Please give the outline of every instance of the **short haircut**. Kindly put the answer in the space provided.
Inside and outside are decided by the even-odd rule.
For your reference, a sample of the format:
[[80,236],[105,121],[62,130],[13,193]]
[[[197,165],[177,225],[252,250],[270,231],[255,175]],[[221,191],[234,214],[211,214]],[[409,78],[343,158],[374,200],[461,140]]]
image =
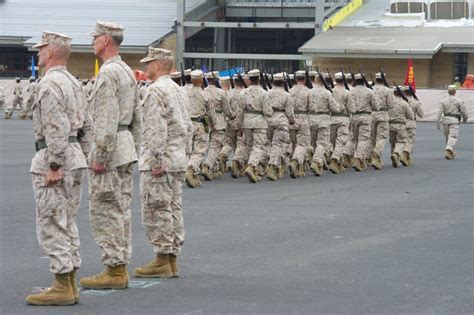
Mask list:
[[123,35],[112,35],[109,37],[111,37],[113,41],[116,45],[116,46],[120,46],[123,41],[124,38]]

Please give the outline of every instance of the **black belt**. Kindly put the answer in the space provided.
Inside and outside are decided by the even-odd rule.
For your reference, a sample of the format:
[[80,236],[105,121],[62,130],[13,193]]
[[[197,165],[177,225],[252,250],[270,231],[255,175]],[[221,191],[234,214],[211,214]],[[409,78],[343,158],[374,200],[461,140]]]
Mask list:
[[332,116],[337,117],[349,117],[349,114],[339,113],[333,113]]
[[381,108],[377,111],[387,111],[389,110],[385,108]]
[[329,115],[332,113],[330,112],[309,112],[310,114],[315,115]]
[[458,118],[456,119],[460,120],[461,116],[460,114],[454,114],[446,113],[448,114],[444,114],[444,116]]
[[263,115],[263,112],[262,111],[250,110],[245,110],[245,113],[252,114],[256,114]]
[[362,111],[357,111],[353,114],[356,115],[366,114],[370,115],[371,113],[372,112]]
[[223,114],[223,111],[219,110],[215,110],[215,113],[219,114]]
[[390,120],[389,123],[392,124],[401,124],[405,125],[406,123],[407,122],[392,120]]
[[[46,140],[44,139],[39,139],[35,142],[35,146],[36,152],[37,152],[43,149],[47,148]],[[75,136],[69,136],[68,141],[70,143],[77,143],[78,141],[77,137]]]
[[296,110],[295,109],[294,114],[308,114],[308,111],[300,111]]
[[276,108],[272,108],[274,112],[280,112],[284,113],[287,112],[283,109]]
[[118,125],[117,129],[117,133],[118,132],[129,130],[129,125]]

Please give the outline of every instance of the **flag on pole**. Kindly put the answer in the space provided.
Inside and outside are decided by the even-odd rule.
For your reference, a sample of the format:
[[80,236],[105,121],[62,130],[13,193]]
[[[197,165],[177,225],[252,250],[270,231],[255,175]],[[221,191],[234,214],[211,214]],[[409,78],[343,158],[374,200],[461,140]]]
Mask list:
[[36,78],[36,72],[35,61],[34,56],[31,56],[31,77]]
[[406,85],[410,85],[415,93],[416,91],[416,86],[414,68],[413,61],[410,57],[408,60],[408,67],[404,84]]
[[98,78],[97,77],[99,72],[99,63],[97,57],[95,60],[95,61],[94,77]]

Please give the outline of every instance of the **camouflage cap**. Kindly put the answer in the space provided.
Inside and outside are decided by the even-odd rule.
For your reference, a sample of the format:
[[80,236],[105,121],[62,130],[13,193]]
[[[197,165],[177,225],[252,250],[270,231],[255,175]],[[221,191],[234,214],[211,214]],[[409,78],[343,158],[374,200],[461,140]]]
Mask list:
[[170,75],[171,78],[174,79],[181,78],[181,72],[172,72]]
[[212,79],[217,78],[215,79],[219,78],[219,72],[217,71],[212,71],[205,74],[205,75],[207,79]]
[[362,74],[358,73],[356,75],[355,73],[354,79],[357,80],[361,80],[362,78]]
[[378,72],[380,73],[376,73],[375,76],[376,79],[383,79],[382,74],[383,73]]
[[457,90],[457,86],[455,85],[448,85],[448,91],[456,91]]
[[251,69],[248,73],[248,76],[251,77],[259,77],[260,75],[260,70],[256,69],[252,70]]
[[146,63],[150,62],[154,60],[161,60],[165,59],[170,60],[174,60],[174,56],[172,51],[160,48],[157,48],[149,47],[148,56],[140,60],[141,63]]
[[284,79],[283,73],[277,73],[273,75],[273,80],[276,81],[283,81]]
[[202,78],[203,76],[203,71],[202,71],[198,69],[199,70],[195,70],[191,71],[192,72],[190,74],[192,78]]
[[306,74],[304,70],[299,70],[295,72],[295,77],[298,78],[304,78]]
[[190,76],[192,71],[192,69],[185,69],[184,72],[185,77],[186,76]]
[[287,76],[291,79],[289,80],[294,80],[295,76],[292,74],[290,74]]
[[220,77],[220,81],[230,81],[230,77],[228,76],[222,76],[224,77]]
[[336,74],[335,72],[335,79],[343,79],[343,75],[345,75],[341,72],[337,72]]
[[317,71],[309,71],[309,76],[316,77],[318,75]]
[[346,80],[353,80],[352,75],[350,73],[346,73],[345,76]]
[[33,48],[38,48],[51,44],[63,45],[64,46],[70,47],[72,38],[66,35],[59,33],[54,32],[44,31],[40,42],[33,46]]
[[95,30],[89,33],[88,35],[94,37],[102,35],[119,36],[123,35],[124,29],[121,25],[113,23],[100,21],[96,21],[96,25]]

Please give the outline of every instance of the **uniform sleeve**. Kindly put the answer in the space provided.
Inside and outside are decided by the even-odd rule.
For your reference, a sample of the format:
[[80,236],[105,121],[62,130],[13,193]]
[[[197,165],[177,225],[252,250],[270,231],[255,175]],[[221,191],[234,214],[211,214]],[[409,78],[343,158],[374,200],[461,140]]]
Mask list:
[[327,99],[329,108],[331,112],[337,113],[341,111],[341,108],[337,101],[334,98],[332,94],[328,91],[327,94]]
[[465,124],[468,120],[468,115],[465,105],[464,101],[460,100],[459,109],[461,113],[461,114],[463,117],[463,121]]
[[370,106],[372,110],[377,111],[380,109],[380,105],[377,101],[375,95],[372,91],[369,91],[369,98]]
[[95,96],[95,136],[94,141],[96,145],[96,149],[95,162],[102,163],[107,163],[111,161],[113,151],[115,147],[117,129],[119,122],[119,108],[118,97],[115,92],[118,88],[116,79],[108,75],[100,75],[96,83]]
[[348,96],[347,107],[350,113],[355,113],[355,98],[353,93],[349,93]]
[[401,101],[403,105],[406,118],[410,120],[414,120],[414,115],[412,110],[408,103],[404,101]]
[[93,138],[93,124],[91,115],[87,107],[87,102],[83,91],[80,96],[82,98],[81,100],[82,106],[81,110],[83,114],[83,124],[78,132],[78,136],[80,132],[81,134],[79,141],[81,148],[83,152],[86,157],[88,156],[91,150]]
[[291,124],[293,124],[295,123],[294,110],[294,98],[293,98],[288,94],[286,96],[285,113]]
[[424,113],[421,106],[421,102],[419,101],[417,101],[417,108],[416,113],[413,114],[416,114],[418,117],[423,118],[424,114]]
[[262,107],[263,114],[268,117],[271,117],[273,114],[273,109],[271,103],[271,98],[269,93],[263,93],[261,100],[263,102]]
[[230,107],[229,102],[229,98],[226,92],[222,93],[222,108],[224,113],[229,119],[233,119],[235,118],[235,114]]
[[443,108],[443,103],[441,102],[439,106],[439,108],[437,116],[436,122],[439,123],[442,121],[443,113],[444,113]]
[[202,95],[202,101],[204,102],[211,125],[215,124],[217,120],[217,115],[215,111],[215,107],[213,102],[211,101],[211,97],[210,93],[205,90],[204,89],[201,95]]
[[39,93],[41,118],[41,124],[47,147],[47,164],[55,163],[61,166],[65,164],[65,151],[68,144],[68,140],[70,131],[70,125],[62,99],[59,88],[55,89],[49,85],[43,85]]
[[135,147],[137,154],[139,154],[140,142],[141,141],[142,123],[143,119],[142,118],[142,112],[140,107],[140,103],[138,100],[138,95],[135,99],[137,100],[135,104],[134,105],[132,116],[131,127],[131,133],[134,141]]
[[168,128],[167,127],[167,119],[169,108],[169,103],[165,94],[156,88],[150,88],[143,104],[143,125],[142,140],[150,151],[150,169],[162,166],[166,145]]

